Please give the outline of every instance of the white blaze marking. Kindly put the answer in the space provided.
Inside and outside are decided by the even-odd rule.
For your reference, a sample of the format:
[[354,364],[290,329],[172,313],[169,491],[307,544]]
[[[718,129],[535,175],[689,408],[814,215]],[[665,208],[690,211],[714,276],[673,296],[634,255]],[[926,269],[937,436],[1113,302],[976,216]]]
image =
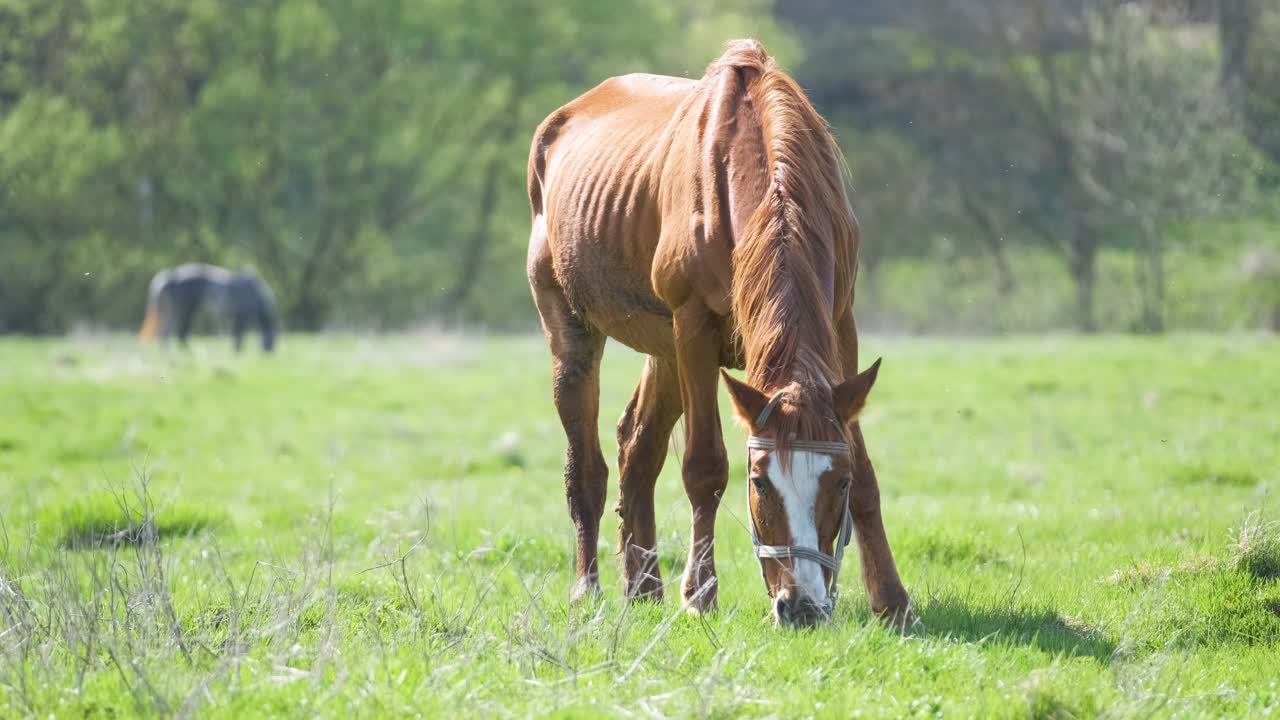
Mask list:
[[[773,464],[769,472],[773,486],[780,494],[787,517],[793,545],[820,550],[815,517],[816,502],[822,474],[833,468],[832,458],[825,454],[797,450],[792,452],[789,468],[784,469],[781,462]],[[799,597],[821,605],[827,603],[827,593],[822,566],[813,560],[792,558],[793,571]]]

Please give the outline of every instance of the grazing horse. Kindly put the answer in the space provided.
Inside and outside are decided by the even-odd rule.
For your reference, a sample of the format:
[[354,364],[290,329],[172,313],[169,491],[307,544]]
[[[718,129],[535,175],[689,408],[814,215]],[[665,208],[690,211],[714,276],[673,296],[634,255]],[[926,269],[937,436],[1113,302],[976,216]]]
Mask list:
[[270,352],[274,349],[277,323],[273,295],[263,280],[252,270],[233,272],[217,266],[192,263],[156,273],[150,284],[145,319],[139,335],[146,341],[157,336],[164,338],[175,334],[180,342],[185,346],[196,313],[201,306],[209,306],[224,322],[229,321],[236,352],[241,349],[244,334],[252,323],[259,327],[263,351]]
[[[607,337],[648,355],[638,386],[618,425],[620,546],[627,598],[660,599],[663,589],[656,554],[654,489],[676,421],[684,415],[683,484],[692,508],[692,539],[682,585],[683,602],[693,612],[711,609],[718,602],[713,529],[729,468],[717,407],[718,373],[722,373],[738,416],[748,430],[750,528],[777,623],[804,626],[830,616],[843,546],[856,531],[864,581],[874,613],[893,622],[908,622],[911,610],[883,526],[877,480],[856,421],[878,367],[857,374],[858,343],[852,308],[859,232],[844,189],[842,157],[823,120],[794,81],[752,40],[734,41],[699,81],[639,73],[610,79],[547,116],[534,135],[527,170],[533,220],[526,271],[553,358],[554,400],[568,440],[565,476],[569,512],[577,530],[576,581],[571,600],[598,591],[597,543],[609,475],[597,432],[600,357]],[[746,368],[745,383],[722,372],[721,367]]]

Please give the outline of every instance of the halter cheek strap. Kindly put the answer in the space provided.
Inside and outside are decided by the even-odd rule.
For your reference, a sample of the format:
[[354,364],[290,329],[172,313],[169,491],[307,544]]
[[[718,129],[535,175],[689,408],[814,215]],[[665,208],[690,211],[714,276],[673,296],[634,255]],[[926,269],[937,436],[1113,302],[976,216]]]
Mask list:
[[[833,608],[838,592],[838,577],[845,549],[852,539],[853,522],[846,492],[843,504],[844,509],[841,529],[836,543],[834,556],[826,554],[819,549],[796,545],[763,545],[759,537],[753,510],[748,499],[749,528],[756,555],[761,559],[804,559],[814,561],[831,572],[828,594]],[[829,454],[846,454],[851,452],[847,443],[819,441],[796,441],[790,445],[794,449]],[[748,437],[748,449],[776,450],[776,443],[771,439],[753,435]],[[777,395],[760,415],[765,420],[776,404]],[[764,421],[758,418],[756,427],[761,427]]]
[[754,428],[763,428],[768,419],[776,408],[786,397],[786,393],[779,391],[772,396],[755,420]]

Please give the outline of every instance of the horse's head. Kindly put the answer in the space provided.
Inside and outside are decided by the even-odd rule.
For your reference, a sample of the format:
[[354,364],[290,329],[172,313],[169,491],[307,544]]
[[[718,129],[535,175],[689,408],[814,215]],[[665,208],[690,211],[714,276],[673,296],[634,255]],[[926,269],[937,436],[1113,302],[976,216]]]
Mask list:
[[853,532],[848,493],[853,476],[853,456],[845,428],[863,408],[879,367],[878,359],[868,370],[835,387],[794,382],[770,394],[723,374],[739,418],[751,429],[748,444],[749,479],[748,496],[751,530],[777,623],[789,626],[807,626],[828,618],[834,609],[836,582],[844,550]]

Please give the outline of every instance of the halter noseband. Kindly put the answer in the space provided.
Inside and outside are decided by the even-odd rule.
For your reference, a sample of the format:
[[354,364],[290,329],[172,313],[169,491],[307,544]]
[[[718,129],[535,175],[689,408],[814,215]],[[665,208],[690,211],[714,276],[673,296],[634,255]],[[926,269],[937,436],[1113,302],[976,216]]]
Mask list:
[[[853,523],[846,492],[842,524],[835,546],[835,556],[829,555],[818,549],[795,545],[763,545],[760,540],[753,511],[748,497],[749,528],[756,556],[761,559],[804,559],[813,561],[832,572],[828,592],[830,605],[833,609],[838,592],[838,576],[845,548],[851,540]],[[802,441],[790,442],[790,449],[833,455],[852,453],[850,446],[844,442],[818,441]],[[773,396],[756,419],[755,427],[762,427],[785,394],[780,392]],[[777,450],[777,445],[774,440],[750,434],[747,444],[749,449],[766,450]]]

